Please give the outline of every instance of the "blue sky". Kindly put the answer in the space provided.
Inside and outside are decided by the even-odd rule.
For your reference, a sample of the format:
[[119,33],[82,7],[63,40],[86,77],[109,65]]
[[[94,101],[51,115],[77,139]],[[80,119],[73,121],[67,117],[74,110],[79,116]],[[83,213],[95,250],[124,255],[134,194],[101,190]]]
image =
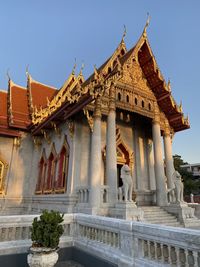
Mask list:
[[59,88],[70,73],[76,57],[79,72],[82,60],[85,64],[84,75],[86,79],[93,70],[94,64],[101,65],[114,51],[121,39],[123,32],[124,23],[127,29],[126,44],[129,49],[133,46],[141,34],[147,17],[147,12],[150,12],[151,20],[148,30],[148,35],[150,43],[158,64],[166,80],[170,78],[173,95],[178,103],[182,101],[184,114],[189,114],[191,129],[176,134],[173,141],[173,152],[182,155],[183,159],[191,163],[200,162],[200,125],[199,121],[200,113],[200,36],[200,0],[170,0],[166,1],[146,0],[70,0],[20,0],[16,1],[6,0],[0,0],[0,89],[7,89],[6,73],[8,68],[11,77],[15,82],[25,86],[26,82],[25,69],[29,63],[29,70],[33,78],[39,81]]

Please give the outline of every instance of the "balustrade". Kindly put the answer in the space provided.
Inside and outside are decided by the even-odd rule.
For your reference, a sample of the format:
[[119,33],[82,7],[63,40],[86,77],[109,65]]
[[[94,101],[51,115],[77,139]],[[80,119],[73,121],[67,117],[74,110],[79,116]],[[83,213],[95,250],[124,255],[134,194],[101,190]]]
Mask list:
[[[92,251],[97,253],[101,252],[104,258],[111,260],[115,263],[117,258],[119,263],[123,257],[130,262],[130,267],[134,261],[134,266],[156,266],[189,267],[200,267],[200,235],[199,231],[170,227],[156,226],[138,222],[134,222],[110,218],[80,214],[65,214],[63,224],[64,232],[62,239],[65,245],[68,241],[81,248],[92,253]],[[2,255],[5,251],[4,242],[10,242],[11,247],[15,239],[18,245],[22,241],[27,241],[27,249],[30,244],[30,229],[34,216],[30,217],[27,221],[23,218],[20,222],[20,216],[14,221],[11,217],[9,223],[6,222],[6,218],[0,218],[0,254]],[[123,263],[118,266],[124,266]]]
[[119,237],[118,233],[109,231],[108,230],[100,229],[93,227],[81,225],[79,225],[79,233],[82,238],[90,239],[90,240],[104,244],[108,245],[112,247],[118,247],[119,241]]
[[140,248],[142,248],[142,252],[137,255],[141,258],[149,259],[149,260],[158,262],[159,263],[163,264],[163,266],[167,265],[167,266],[188,267],[199,267],[200,265],[200,252],[196,251],[193,251],[189,249],[172,246],[168,244],[164,244],[160,243],[150,240],[141,240],[140,238],[139,242],[141,245],[140,244]]

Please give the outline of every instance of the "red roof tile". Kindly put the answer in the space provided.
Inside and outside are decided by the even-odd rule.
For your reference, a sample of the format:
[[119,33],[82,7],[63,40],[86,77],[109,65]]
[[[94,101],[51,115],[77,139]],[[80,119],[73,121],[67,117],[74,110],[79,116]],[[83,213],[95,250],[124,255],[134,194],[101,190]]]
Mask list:
[[47,104],[47,97],[50,101],[55,94],[56,94],[57,90],[56,88],[49,86],[43,84],[38,82],[31,79],[30,82],[29,87],[30,85],[30,90],[32,101],[32,103],[33,107],[37,107],[38,109],[41,107],[45,107]]
[[30,118],[29,113],[28,106],[27,89],[19,86],[10,81],[10,94],[9,92],[10,108],[11,116],[9,122],[9,124],[10,126],[26,128],[30,123]]
[[0,127],[6,127],[6,128],[8,127],[7,118],[7,92],[5,91],[0,91]]

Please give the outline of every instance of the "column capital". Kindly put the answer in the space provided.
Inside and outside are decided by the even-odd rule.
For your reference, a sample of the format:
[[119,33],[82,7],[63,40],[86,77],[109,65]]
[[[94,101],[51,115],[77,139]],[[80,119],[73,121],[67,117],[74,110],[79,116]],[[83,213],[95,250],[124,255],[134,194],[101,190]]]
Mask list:
[[156,102],[154,105],[154,117],[152,123],[156,124],[155,123],[161,124],[160,123],[160,111],[158,106]]
[[164,136],[170,136],[171,132],[170,130],[170,126],[168,121],[166,118],[165,123],[164,132]]
[[101,99],[99,95],[96,99],[95,103],[94,118],[101,118]]

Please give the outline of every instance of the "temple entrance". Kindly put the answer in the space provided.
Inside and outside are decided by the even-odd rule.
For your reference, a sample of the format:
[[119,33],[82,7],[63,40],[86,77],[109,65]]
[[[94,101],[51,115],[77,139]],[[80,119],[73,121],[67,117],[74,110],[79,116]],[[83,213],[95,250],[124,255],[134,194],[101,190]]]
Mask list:
[[121,137],[120,129],[118,128],[117,127],[116,134],[116,140],[117,158],[117,186],[120,187],[124,184],[123,183],[121,177],[120,178],[121,173],[121,169],[124,164],[128,164],[132,171],[133,167],[133,152],[132,154],[126,145],[123,141]]
[[[125,164],[129,165],[132,171],[133,169],[133,153],[127,146],[123,141],[121,135],[120,130],[118,127],[116,130],[116,141],[117,159],[117,187],[121,187],[123,184],[121,177],[120,178],[121,170],[122,166]],[[106,175],[106,145],[103,151],[104,169],[104,185],[108,184],[107,183]]]

